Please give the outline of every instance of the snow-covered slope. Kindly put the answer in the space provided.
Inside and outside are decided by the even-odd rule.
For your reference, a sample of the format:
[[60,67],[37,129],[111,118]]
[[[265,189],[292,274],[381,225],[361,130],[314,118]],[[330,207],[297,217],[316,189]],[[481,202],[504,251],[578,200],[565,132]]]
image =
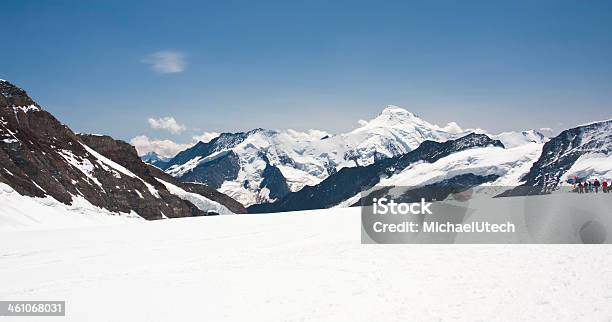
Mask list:
[[184,200],[188,201],[193,204],[201,210],[206,212],[211,210],[216,212],[221,215],[227,215],[234,214],[230,210],[221,204],[217,202],[211,200],[199,194],[187,191],[180,187],[173,184],[157,178],[156,179],[160,182],[166,187],[171,194],[175,195]]
[[500,140],[506,148],[512,148],[520,146],[531,143],[537,143],[542,144],[546,143],[549,139],[539,132],[535,130],[526,130],[528,131],[516,132],[505,132],[495,135],[490,135],[490,137]]
[[488,175],[493,174],[501,177],[492,184],[503,186],[514,186],[519,184],[521,177],[527,173],[531,165],[540,155],[543,144],[531,143],[508,149],[497,147],[486,147],[462,151],[452,154],[433,163],[419,163],[409,167],[400,173],[389,178],[381,180],[380,185],[387,186],[417,186],[432,183],[470,172],[479,175]]
[[[611,316],[610,293],[612,258],[609,245],[421,245],[361,245],[360,240],[360,210],[355,208],[263,215],[201,217],[96,227],[30,232],[2,232],[0,238],[0,300],[66,300],[66,317],[50,318],[3,317],[2,322],[43,321],[97,322],[104,321],[354,321],[605,321]],[[518,198],[501,198],[499,209],[517,209]]]
[[420,118],[415,114],[397,106],[389,105],[377,117],[368,122],[362,121],[360,127],[348,133],[341,135],[339,141],[348,147],[358,155],[358,165],[368,165],[375,161],[375,153],[382,154],[386,157],[391,157],[406,153],[417,148],[423,141],[428,140],[441,142],[462,136],[466,134],[456,123],[450,123],[444,127],[432,124]]
[[102,208],[93,205],[81,196],[75,196],[71,205],[67,205],[62,203],[49,196],[42,198],[34,198],[21,195],[8,185],[0,182],[0,231],[23,230],[33,230],[52,229],[73,227],[94,226],[104,224],[116,224],[131,221],[144,220],[134,212],[128,213],[114,213]]

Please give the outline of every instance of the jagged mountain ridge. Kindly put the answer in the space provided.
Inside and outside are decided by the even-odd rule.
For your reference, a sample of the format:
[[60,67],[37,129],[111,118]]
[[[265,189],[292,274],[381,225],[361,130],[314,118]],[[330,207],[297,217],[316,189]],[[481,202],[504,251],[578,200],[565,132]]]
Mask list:
[[[462,136],[467,133],[454,123],[441,127],[422,120],[414,114],[396,106],[388,106],[377,117],[370,121],[362,121],[360,127],[350,132],[333,136],[321,131],[312,131],[303,133],[291,130],[277,131],[258,129],[249,132],[225,133],[207,143],[199,142],[194,146],[179,153],[169,162],[164,170],[182,181],[189,182],[202,182],[215,187],[247,205],[274,201],[288,193],[297,191],[308,185],[315,185],[342,168],[369,165],[379,160],[404,154],[415,149],[425,140],[444,141]],[[274,173],[274,180],[268,177]]]
[[[0,182],[8,185],[20,195],[41,198],[51,198],[69,206],[79,200],[88,207],[104,210],[114,214],[137,215],[146,219],[155,219],[201,215],[206,212],[192,203],[169,191],[164,184],[154,177],[149,170],[149,166],[143,163],[132,146],[122,141],[115,140],[107,136],[89,135],[77,135],[31,99],[25,91],[6,81],[0,81]],[[210,206],[227,213],[231,212],[215,201],[210,199]]]

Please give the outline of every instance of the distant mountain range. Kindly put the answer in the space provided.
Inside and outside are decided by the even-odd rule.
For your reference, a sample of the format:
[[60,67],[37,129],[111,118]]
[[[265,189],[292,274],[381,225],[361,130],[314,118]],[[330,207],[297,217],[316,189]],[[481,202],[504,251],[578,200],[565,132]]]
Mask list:
[[477,129],[465,130],[455,123],[440,126],[427,122],[413,113],[396,106],[386,106],[378,116],[369,121],[360,121],[360,126],[350,132],[333,135],[322,131],[301,132],[290,130],[276,131],[260,129],[236,133],[223,133],[208,142],[200,142],[170,158],[162,158],[154,152],[139,157],[132,145],[106,136],[74,133],[31,99],[26,92],[6,81],[0,81],[0,200],[14,200],[17,195],[58,207],[67,207],[73,210],[157,219],[218,213],[225,214],[250,212],[273,212],[357,205],[363,190],[379,185],[394,186],[433,187],[451,184],[509,187],[500,196],[547,193],[572,178],[612,178],[612,120],[592,123],[569,129],[550,139],[535,130],[504,133],[493,135]]

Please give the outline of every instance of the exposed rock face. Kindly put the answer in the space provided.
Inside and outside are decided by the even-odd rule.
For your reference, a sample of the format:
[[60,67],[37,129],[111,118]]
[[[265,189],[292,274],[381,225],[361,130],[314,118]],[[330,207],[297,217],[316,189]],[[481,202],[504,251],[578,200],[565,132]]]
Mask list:
[[117,213],[129,213],[134,212],[146,219],[155,219],[201,215],[206,213],[192,204],[172,194],[152,176],[150,168],[138,158],[135,149],[127,143],[113,139],[107,136],[77,135],[34,102],[23,90],[5,81],[0,81],[0,182],[4,182],[23,195],[35,197],[50,196],[65,204],[71,204],[74,198],[82,198],[93,205]]
[[501,196],[529,195],[546,193],[550,192],[558,186],[561,178],[574,164],[583,155],[596,153],[606,155],[612,154],[612,120],[598,122],[566,130],[562,132],[557,136],[553,138],[545,144],[539,159],[534,163],[530,170],[523,179],[524,183],[522,185],[500,195]]
[[205,157],[217,152],[232,148],[241,143],[250,135],[262,129],[257,129],[249,132],[229,133],[223,133],[209,142],[199,142],[192,147],[180,152],[166,164],[164,170],[174,166],[183,164],[198,157]]
[[164,186],[152,177],[149,168],[138,156],[135,148],[126,142],[120,140],[116,140],[109,136],[103,135],[81,134],[76,134],[85,144],[104,156],[125,167],[150,184],[160,188]]
[[279,168],[268,163],[262,173],[263,179],[260,184],[261,189],[266,189],[270,192],[269,197],[276,200],[281,198],[287,195],[290,191],[289,187],[285,178]]
[[477,147],[495,146],[504,147],[500,141],[494,140],[483,134],[476,134],[472,133],[458,139],[443,142],[425,141],[416,149],[403,155],[391,158],[383,159],[369,166],[361,166],[342,169],[315,186],[308,186],[297,192],[290,193],[275,203],[254,205],[248,208],[249,212],[255,213],[262,212],[275,212],[327,208],[334,206],[347,199],[358,194],[362,189],[375,186],[383,176],[388,177],[400,172],[411,164],[420,161],[432,163],[453,153]]
[[192,182],[203,183],[211,187],[220,188],[223,183],[228,180],[233,180],[237,178],[240,167],[238,156],[234,152],[230,151],[223,155],[208,162],[198,164],[194,169],[185,173],[184,175],[180,176],[180,180],[184,182]]
[[[5,81],[0,81],[0,148],[0,163],[4,169],[0,173],[0,180],[8,184],[22,195],[41,197],[50,194],[59,201],[65,203],[71,202],[73,195],[78,195],[79,191],[91,197],[99,193],[92,187],[89,178],[81,178],[85,175],[65,160],[73,155],[86,156],[88,153],[71,130],[59,122],[50,114],[42,109],[22,90]],[[93,173],[94,159],[79,160],[92,166]]]

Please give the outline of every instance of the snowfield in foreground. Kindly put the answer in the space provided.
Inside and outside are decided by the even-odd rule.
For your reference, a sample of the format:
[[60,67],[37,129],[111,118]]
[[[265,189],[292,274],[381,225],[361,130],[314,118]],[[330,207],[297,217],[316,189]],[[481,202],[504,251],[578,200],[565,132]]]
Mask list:
[[[352,208],[281,214],[199,217],[147,222],[141,221],[104,226],[0,233],[0,300],[66,300],[67,318],[47,318],[53,321],[365,321],[456,320],[477,321],[566,320],[604,321],[612,318],[612,252],[609,245],[590,246],[584,245],[360,245],[360,209]],[[1,321],[27,321],[22,317],[3,317]]]

